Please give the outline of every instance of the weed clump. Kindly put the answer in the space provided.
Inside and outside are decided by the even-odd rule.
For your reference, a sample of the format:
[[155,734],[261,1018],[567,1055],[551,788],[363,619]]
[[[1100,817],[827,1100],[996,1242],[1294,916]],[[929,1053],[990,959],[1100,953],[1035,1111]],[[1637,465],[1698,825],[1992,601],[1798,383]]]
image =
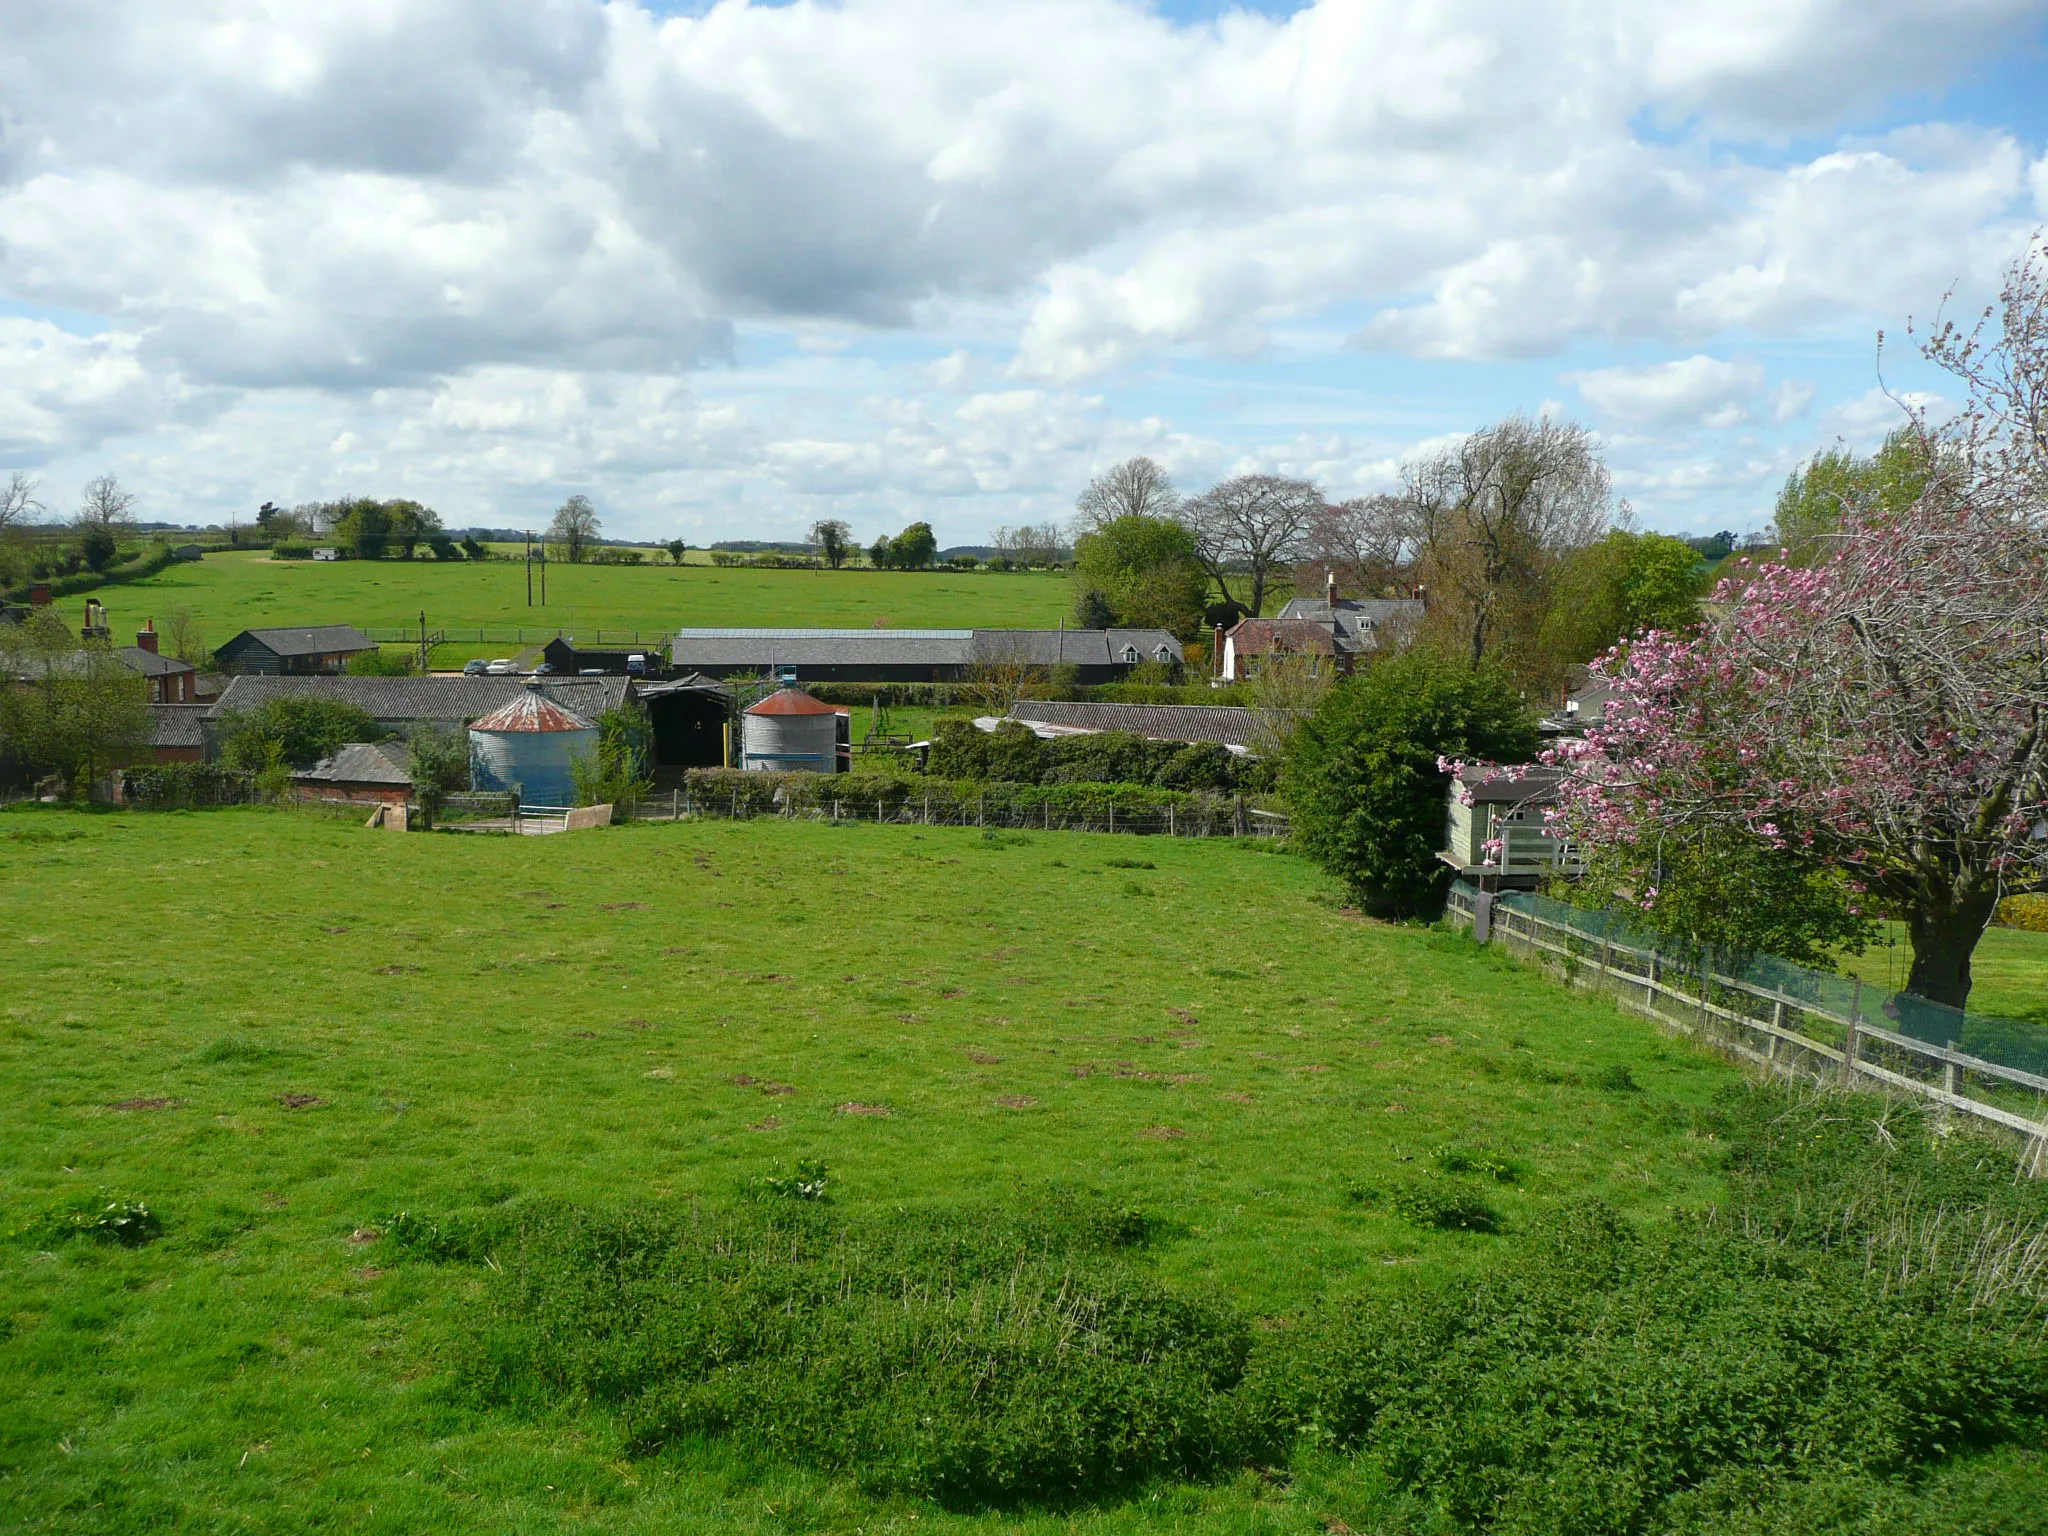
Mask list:
[[67,1241],[80,1238],[132,1248],[141,1247],[162,1237],[162,1223],[158,1214],[142,1201],[112,1196],[103,1191],[95,1195],[80,1194],[61,1201],[17,1228],[13,1236],[47,1249]]
[[1643,1091],[1626,1064],[1614,1063],[1600,1069],[1590,1077],[1591,1085],[1606,1092],[1635,1093]]
[[1471,1186],[1459,1180],[1434,1176],[1426,1176],[1397,1184],[1386,1193],[1385,1202],[1390,1210],[1416,1225],[1434,1230],[1496,1233],[1501,1230],[1502,1218]]
[[772,1174],[763,1176],[755,1187],[768,1197],[804,1201],[824,1201],[829,1199],[830,1180],[826,1163],[813,1159],[799,1159],[789,1174]]

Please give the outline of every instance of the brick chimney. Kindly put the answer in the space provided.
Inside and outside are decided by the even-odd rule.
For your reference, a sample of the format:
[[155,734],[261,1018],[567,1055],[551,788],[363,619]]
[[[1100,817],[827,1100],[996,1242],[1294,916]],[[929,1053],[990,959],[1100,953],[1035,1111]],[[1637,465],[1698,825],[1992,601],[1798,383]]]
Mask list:
[[143,629],[136,634],[135,642],[137,647],[152,654],[158,653],[159,649],[158,635],[154,628],[153,619],[146,619]]
[[48,606],[52,603],[53,599],[51,588],[47,583],[37,583],[30,588],[29,598],[31,605],[39,607]]

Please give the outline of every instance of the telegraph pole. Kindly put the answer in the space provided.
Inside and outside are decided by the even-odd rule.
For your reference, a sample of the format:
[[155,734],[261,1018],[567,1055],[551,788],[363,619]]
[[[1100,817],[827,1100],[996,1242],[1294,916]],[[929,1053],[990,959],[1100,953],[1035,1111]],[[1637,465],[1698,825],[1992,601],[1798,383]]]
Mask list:
[[526,534],[525,560],[526,568],[526,603],[529,608],[533,606],[532,557],[532,533],[529,529]]

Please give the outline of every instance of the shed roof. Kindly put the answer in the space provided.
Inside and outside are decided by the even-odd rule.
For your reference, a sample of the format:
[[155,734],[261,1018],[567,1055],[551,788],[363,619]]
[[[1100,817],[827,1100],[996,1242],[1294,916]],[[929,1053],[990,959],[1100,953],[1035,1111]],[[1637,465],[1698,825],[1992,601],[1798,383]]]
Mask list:
[[1472,803],[1547,805],[1554,803],[1563,774],[1562,770],[1539,764],[1518,765],[1470,765],[1461,769],[1457,778],[1464,798]]
[[157,748],[203,748],[202,719],[208,706],[194,703],[172,704],[153,703],[148,706],[151,718],[151,746]]
[[333,755],[294,775],[294,779],[333,783],[409,785],[413,782],[408,764],[399,756],[406,751],[402,743],[348,743]]
[[1259,739],[1257,711],[1233,706],[1183,705],[1152,705],[1042,701],[1021,701],[1012,707],[1011,718],[1026,723],[1087,732],[1122,731],[1156,740],[1245,746]]
[[[232,678],[214,705],[210,720],[232,712],[251,712],[280,697],[320,697],[351,703],[383,722],[428,721],[453,724],[487,715],[525,692],[525,679],[514,677],[427,677],[273,676],[246,675]],[[542,686],[543,695],[590,719],[635,697],[636,681],[627,677],[548,679]]]
[[147,677],[188,673],[195,673],[197,669],[187,662],[138,646],[131,645],[116,648],[121,660],[131,669]]
[[801,690],[783,687],[743,712],[748,715],[767,716],[789,716],[833,714],[842,712]]
[[364,651],[376,648],[375,643],[352,625],[322,625],[305,627],[247,628],[228,641],[220,650],[229,651],[244,639],[252,640],[279,656],[320,655]]

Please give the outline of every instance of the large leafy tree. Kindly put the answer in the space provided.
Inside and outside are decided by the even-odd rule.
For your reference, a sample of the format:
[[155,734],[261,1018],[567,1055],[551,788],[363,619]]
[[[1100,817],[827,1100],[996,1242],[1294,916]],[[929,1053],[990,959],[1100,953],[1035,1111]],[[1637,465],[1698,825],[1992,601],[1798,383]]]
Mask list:
[[1533,721],[1514,687],[1496,667],[1466,668],[1425,647],[1413,647],[1331,687],[1290,740],[1282,781],[1295,844],[1326,870],[1342,879],[1376,916],[1428,916],[1441,907],[1451,872],[1435,855],[1443,843],[1449,777],[1440,765],[1445,759],[1522,764],[1539,745]]
[[105,640],[81,641],[52,608],[42,608],[18,624],[0,626],[0,744],[36,769],[54,773],[69,792],[82,798],[102,773],[147,755],[151,724],[145,683]]
[[1076,543],[1076,617],[1087,627],[1103,627],[1085,622],[1106,612],[1126,626],[1162,628],[1185,637],[1199,625],[1208,591],[1208,579],[1200,561],[1192,532],[1176,520],[1139,514],[1119,516],[1080,536]]
[[1565,661],[1586,662],[1634,635],[1650,631],[1680,631],[1693,629],[1701,619],[1700,601],[1709,586],[1706,563],[1698,551],[1683,539],[1617,528],[1598,541],[1566,554],[1556,575],[1552,602],[1542,630],[1543,649]]
[[889,541],[889,563],[894,568],[908,570],[922,569],[931,565],[937,549],[937,541],[933,531],[928,523],[920,521],[909,526]]
[[548,531],[548,538],[558,545],[569,563],[581,563],[597,540],[601,521],[589,497],[579,493],[570,496],[554,513]]
[[1861,456],[1839,444],[1822,451],[1790,474],[1777,499],[1774,515],[1775,531],[1788,563],[1809,565],[1824,557],[1846,514],[1853,507],[1900,511],[1911,505],[1926,487],[1928,472],[1925,456],[1928,443],[1909,423],[1891,432],[1874,455]]
[[273,699],[254,711],[227,719],[222,737],[223,757],[231,766],[258,772],[279,763],[295,768],[308,767],[348,744],[379,741],[389,735],[366,710],[338,699],[309,696],[289,696]]
[[813,524],[809,532],[809,542],[817,546],[830,569],[837,570],[842,567],[854,547],[850,528],[844,521],[833,519],[821,519]]
[[1880,491],[1852,491],[1818,565],[1744,564],[1717,594],[1726,614],[1699,637],[1638,641],[1605,665],[1619,696],[1606,725],[1573,748],[1562,817],[1571,836],[1596,846],[1649,848],[1677,832],[1707,832],[1802,856],[1839,871],[1905,917],[1914,950],[1909,991],[1960,1008],[1971,993],[1971,956],[2003,896],[2048,888],[2048,353],[2048,277],[2032,252],[2008,274],[1995,336],[1944,325],[1926,341],[1925,355],[1959,379],[1969,403],[1941,427],[1916,414],[1908,421],[1928,476],[1912,502],[1894,507]]

